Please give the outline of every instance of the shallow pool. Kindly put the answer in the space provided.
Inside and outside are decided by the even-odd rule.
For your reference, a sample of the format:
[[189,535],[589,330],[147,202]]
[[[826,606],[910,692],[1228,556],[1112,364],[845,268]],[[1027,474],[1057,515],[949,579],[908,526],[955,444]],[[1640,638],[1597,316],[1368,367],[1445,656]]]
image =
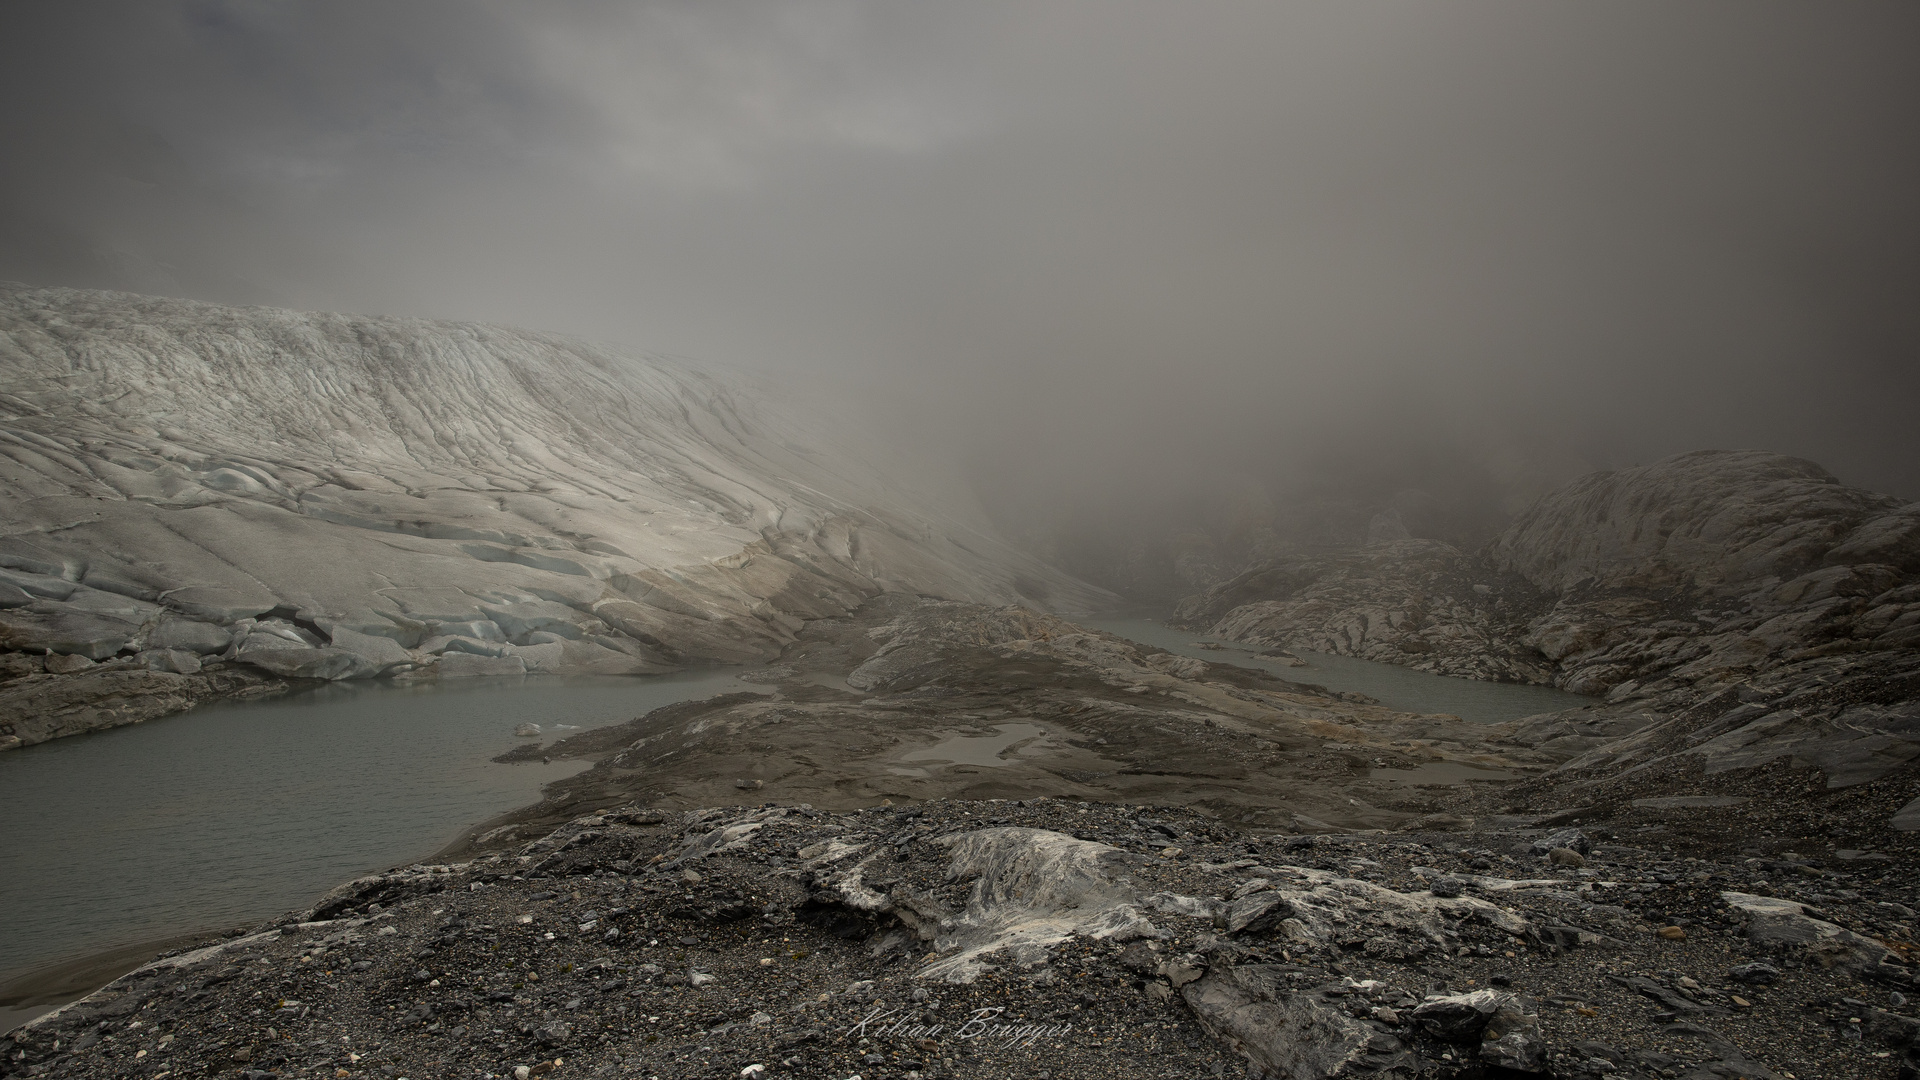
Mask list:
[[[1490,682],[1438,675],[1393,665],[1341,656],[1294,650],[1306,666],[1298,667],[1261,655],[1252,647],[1199,633],[1173,629],[1158,620],[1136,617],[1081,619],[1080,624],[1182,655],[1265,670],[1290,681],[1320,685],[1332,690],[1365,694],[1396,710],[1426,714],[1447,713],[1474,722],[1493,723],[1596,704],[1594,699],[1543,686]],[[1224,646],[1218,649],[1201,648],[1201,641]]]

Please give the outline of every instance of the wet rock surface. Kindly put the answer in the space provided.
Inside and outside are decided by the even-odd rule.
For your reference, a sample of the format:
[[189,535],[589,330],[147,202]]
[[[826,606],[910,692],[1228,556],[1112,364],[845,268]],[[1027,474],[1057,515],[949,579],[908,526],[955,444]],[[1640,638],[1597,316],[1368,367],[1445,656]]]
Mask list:
[[[1590,836],[1590,865],[1559,868],[1530,850],[1555,828],[1519,824],[1466,837],[1428,833],[1300,836],[1242,830],[1190,809],[1039,798],[882,805],[847,812],[769,805],[683,811],[621,805],[578,817],[537,838],[457,863],[414,866],[344,884],[307,911],[160,959],[7,1038],[0,1076],[113,1076],[729,1076],[950,1076],[1893,1077],[1908,1069],[1916,1031],[1911,950],[1917,877],[1910,861],[1866,861],[1779,883],[1779,860],[1701,857]],[[1826,946],[1841,934],[1880,950],[1866,967]],[[1781,917],[1828,924],[1837,934],[1777,932]],[[1801,880],[1817,882],[1823,903],[1805,899]],[[1256,897],[1269,917],[1240,918]],[[1451,898],[1429,888],[1444,879],[1460,888]]]

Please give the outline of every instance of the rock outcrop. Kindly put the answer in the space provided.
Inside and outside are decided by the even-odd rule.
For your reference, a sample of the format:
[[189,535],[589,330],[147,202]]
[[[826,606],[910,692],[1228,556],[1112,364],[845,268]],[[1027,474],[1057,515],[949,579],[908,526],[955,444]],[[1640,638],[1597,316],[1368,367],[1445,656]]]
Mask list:
[[[164,686],[203,667],[241,667],[287,681],[550,672],[651,674],[695,663],[760,661],[777,654],[805,620],[840,614],[887,590],[1070,610],[1100,605],[1106,596],[1001,543],[961,504],[941,505],[870,464],[880,456],[845,439],[829,439],[749,382],[554,335],[475,325],[231,308],[126,295],[0,285],[0,654],[61,678],[88,662],[130,660]],[[0,717],[30,716],[34,699],[0,685]],[[5,746],[38,740],[52,727],[0,731]]]
[[1434,542],[1402,541],[1259,566],[1181,605],[1179,618],[1189,627],[1256,644],[1324,650],[1470,677],[1548,682],[1605,700],[1595,711],[1544,718],[1523,734],[1536,742],[1595,737],[1591,751],[1564,768],[1601,777],[1679,759],[1710,772],[1754,766],[1784,757],[1822,770],[1835,787],[1863,782],[1920,755],[1920,505],[1846,486],[1811,462],[1742,450],[1686,454],[1641,468],[1591,475],[1540,501],[1473,557]]
[[1284,556],[1267,560],[1198,596],[1184,599],[1177,608],[1176,624],[1229,639],[1278,648],[1298,648],[1402,665],[1441,674],[1497,681],[1547,684],[1553,681],[1554,666],[1515,632],[1516,620],[1540,607],[1541,597],[1523,578],[1491,572],[1485,565],[1441,541],[1400,537],[1365,547]]

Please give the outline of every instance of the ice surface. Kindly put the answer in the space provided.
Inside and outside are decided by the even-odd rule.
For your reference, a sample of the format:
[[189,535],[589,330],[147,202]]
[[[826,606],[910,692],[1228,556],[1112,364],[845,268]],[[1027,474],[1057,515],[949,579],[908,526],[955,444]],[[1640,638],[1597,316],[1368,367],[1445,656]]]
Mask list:
[[237,308],[124,294],[0,285],[0,559],[16,601],[1,602],[0,648],[112,655],[182,635],[204,645],[230,632],[229,657],[257,656],[283,671],[352,678],[434,668],[443,653],[466,665],[519,661],[529,671],[654,672],[696,661],[767,660],[806,618],[835,615],[886,589],[1070,611],[1100,606],[1104,595],[1007,546],[964,505],[937,504],[911,481],[887,475],[884,452],[862,446],[750,382],[563,336],[480,325]]

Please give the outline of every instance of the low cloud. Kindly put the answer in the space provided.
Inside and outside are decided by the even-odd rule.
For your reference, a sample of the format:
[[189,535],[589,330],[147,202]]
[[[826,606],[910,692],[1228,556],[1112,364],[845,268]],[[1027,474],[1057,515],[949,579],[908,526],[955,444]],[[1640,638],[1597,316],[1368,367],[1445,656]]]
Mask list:
[[982,3],[324,4],[225,3],[12,5],[0,19],[9,50],[0,127],[0,278],[254,302],[550,327],[766,373],[860,401],[880,431],[968,469],[986,499],[1010,520],[1065,515],[1116,527],[1244,498],[1305,499],[1324,489],[1418,490],[1490,512],[1575,472],[1704,447],[1754,446],[1814,457],[1852,482],[1920,498],[1920,203],[1920,71],[1909,55],[1920,14],[1906,6],[1701,3],[1692,5]]

